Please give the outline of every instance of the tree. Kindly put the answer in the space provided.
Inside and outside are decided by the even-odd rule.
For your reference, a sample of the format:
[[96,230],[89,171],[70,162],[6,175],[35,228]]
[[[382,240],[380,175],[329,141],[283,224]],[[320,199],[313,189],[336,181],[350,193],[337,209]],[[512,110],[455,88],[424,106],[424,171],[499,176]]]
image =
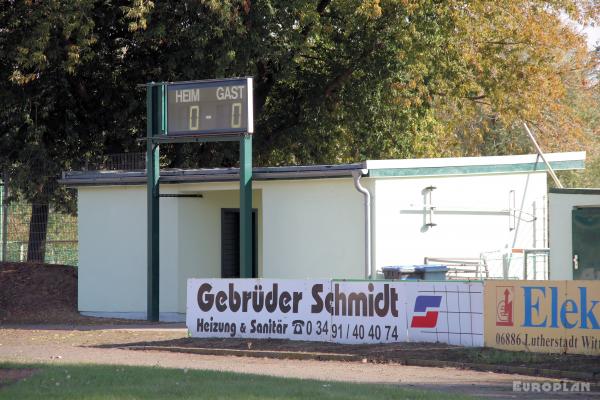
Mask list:
[[[443,70],[437,67],[446,47],[446,39],[453,26],[450,11],[431,2],[419,2],[421,6],[408,8],[400,2],[387,2],[385,9],[376,2],[287,1],[227,2],[222,3],[186,1],[175,3],[157,3],[144,17],[148,28],[138,30],[134,39],[136,46],[127,49],[127,66],[149,80],[181,80],[246,75],[255,76],[256,154],[259,164],[320,163],[346,162],[367,157],[400,157],[431,152],[435,131],[430,99],[422,94],[416,82],[429,82],[430,87],[442,81]],[[182,150],[193,154],[199,165],[230,165],[237,161],[237,149],[223,145],[210,144]],[[177,154],[169,154],[171,160],[181,159]]]
[[43,261],[49,203],[72,211],[74,204],[72,194],[55,183],[62,171],[83,166],[85,160],[110,148],[108,133],[127,131],[128,135],[121,135],[120,140],[133,142],[129,129],[130,124],[122,123],[122,106],[112,102],[112,92],[120,89],[115,81],[118,73],[118,38],[128,31],[117,4],[88,1],[53,1],[40,3],[17,1],[0,4],[0,49],[3,56],[0,60],[0,127],[2,144],[0,148],[0,167],[10,172],[11,183],[32,205],[28,254],[28,261]]
[[[586,142],[594,132],[568,97],[598,85],[588,75],[599,65],[598,54],[586,51],[585,42],[565,21],[564,14],[579,22],[598,22],[600,11],[597,0],[515,0],[508,2],[452,0],[255,0],[188,0],[154,3],[148,0],[60,1],[39,2],[10,0],[0,3],[0,127],[1,131],[0,166],[10,170],[13,183],[32,203],[73,207],[72,196],[53,183],[62,170],[80,168],[99,154],[141,150],[136,138],[145,135],[145,93],[136,85],[150,81],[170,81],[252,75],[255,79],[255,158],[260,165],[352,162],[368,158],[398,158],[466,154],[471,155],[526,151],[528,144],[520,133],[519,122],[524,119],[541,132],[540,140],[547,150],[572,148]],[[164,146],[164,166],[235,166],[238,149],[230,144]],[[43,230],[47,208],[33,209]],[[31,243],[43,243],[45,233],[32,230]]]
[[532,2],[518,1],[492,3],[475,1],[463,9],[459,18],[457,42],[464,54],[459,70],[461,84],[455,87],[453,96],[440,98],[437,109],[440,120],[445,121],[448,144],[455,154],[502,154],[534,150],[525,138],[522,127],[523,120],[536,128],[541,146],[548,151],[580,149],[584,144],[589,144],[591,136],[589,121],[583,118],[572,98],[578,97],[581,105],[598,84],[597,79],[589,79],[600,64],[599,52],[588,52],[585,39],[575,28],[575,23],[597,23],[600,10],[598,2],[557,1],[553,2],[536,1]]
[[[586,143],[585,149],[587,152],[586,169],[582,171],[563,171],[559,175],[562,184],[567,187],[577,187],[600,188],[600,85],[597,84],[584,91],[570,91],[567,100],[572,107],[578,118],[584,121],[585,130],[585,135],[590,138]],[[600,70],[594,80],[597,82],[600,77]],[[596,51],[600,51],[599,47]]]
[[[291,2],[270,1],[157,3],[138,17],[147,22],[147,28],[138,30],[134,40],[139,46],[127,53],[136,71],[145,70],[155,80],[172,80],[252,74],[256,78],[257,132],[255,143],[259,164],[348,162],[368,158],[493,154],[528,151],[530,147],[521,130],[521,120],[544,132],[539,139],[548,150],[574,148],[587,139],[585,124],[566,100],[569,92],[585,89],[591,83],[586,77],[598,64],[598,56],[587,51],[584,39],[568,24],[565,16],[582,23],[597,21],[600,8],[596,1],[522,1],[501,2],[475,1],[374,1],[308,2],[299,0]],[[236,150],[223,145],[205,145],[198,150],[186,149],[186,158],[177,152],[168,154],[170,160],[195,159],[201,165],[236,162]]]

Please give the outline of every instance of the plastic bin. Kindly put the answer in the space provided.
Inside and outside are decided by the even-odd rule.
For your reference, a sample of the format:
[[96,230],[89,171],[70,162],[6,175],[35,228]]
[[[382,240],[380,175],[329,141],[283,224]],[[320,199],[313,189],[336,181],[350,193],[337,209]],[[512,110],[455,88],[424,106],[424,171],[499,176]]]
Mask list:
[[448,271],[448,267],[443,265],[425,265],[420,268],[423,272],[423,280],[429,281],[433,280],[437,281],[442,280],[446,280],[446,274]]
[[381,267],[384,275],[384,279],[407,280],[446,280],[446,274],[448,270],[448,267],[444,265],[400,265],[396,266],[389,266]]
[[415,267],[417,266],[386,266],[381,268],[384,274],[384,278],[387,279],[405,280],[409,279],[414,280],[418,280],[423,279],[423,272]]

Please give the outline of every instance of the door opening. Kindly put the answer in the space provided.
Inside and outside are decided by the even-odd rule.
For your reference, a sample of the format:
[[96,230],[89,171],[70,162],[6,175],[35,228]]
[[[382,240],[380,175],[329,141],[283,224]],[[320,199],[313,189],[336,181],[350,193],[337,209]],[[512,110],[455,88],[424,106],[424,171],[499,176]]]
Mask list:
[[600,207],[575,207],[572,212],[572,235],[573,265],[573,279],[600,280]]
[[[239,209],[221,209],[221,278],[240,278],[240,213]],[[252,244],[253,250],[252,275],[253,279],[258,277],[257,259],[257,209],[252,209],[252,228],[253,236]]]

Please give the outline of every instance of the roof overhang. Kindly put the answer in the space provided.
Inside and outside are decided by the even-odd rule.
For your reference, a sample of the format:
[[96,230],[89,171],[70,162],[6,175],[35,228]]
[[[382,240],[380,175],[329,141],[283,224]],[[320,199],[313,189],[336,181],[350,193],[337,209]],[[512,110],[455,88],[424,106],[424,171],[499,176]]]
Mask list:
[[[367,161],[366,165],[370,177],[399,177],[422,176],[453,175],[466,175],[510,173],[526,173],[547,171],[547,167],[540,156],[536,154],[522,155],[476,157],[442,158],[400,160],[389,160]],[[564,152],[562,153],[549,153],[544,155],[546,159],[554,170],[571,170],[584,169],[586,152]]]
[[[253,179],[258,181],[279,180],[349,178],[358,173],[371,177],[403,177],[513,173],[546,172],[546,166],[539,155],[531,154],[529,155],[420,159],[394,160],[371,160],[360,163],[333,165],[295,166],[253,168]],[[64,171],[60,183],[70,187],[90,186],[137,185],[146,184],[146,174],[144,170],[134,171]],[[160,183],[168,183],[230,182],[239,180],[239,168],[217,168],[215,169],[169,169],[160,171]],[[549,153],[544,155],[554,170],[569,170],[584,169],[586,152],[568,152],[566,153]]]
[[[253,179],[258,181],[277,180],[318,179],[352,177],[354,171],[364,170],[364,163],[356,163],[354,164],[275,167],[253,168]],[[146,174],[144,169],[135,171],[70,171],[64,172],[60,183],[70,187],[89,186],[136,185],[146,184]],[[187,183],[210,182],[227,182],[239,180],[239,168],[218,168],[216,169],[174,169],[160,170],[160,183]]]

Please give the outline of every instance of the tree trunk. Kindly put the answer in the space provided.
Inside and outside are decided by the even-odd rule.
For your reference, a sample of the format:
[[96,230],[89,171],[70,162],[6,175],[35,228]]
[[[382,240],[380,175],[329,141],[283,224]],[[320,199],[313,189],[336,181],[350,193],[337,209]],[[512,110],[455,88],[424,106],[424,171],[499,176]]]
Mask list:
[[27,262],[44,262],[45,254],[46,241],[49,210],[48,204],[32,204],[32,209],[31,218],[29,226],[29,237],[27,257]]

